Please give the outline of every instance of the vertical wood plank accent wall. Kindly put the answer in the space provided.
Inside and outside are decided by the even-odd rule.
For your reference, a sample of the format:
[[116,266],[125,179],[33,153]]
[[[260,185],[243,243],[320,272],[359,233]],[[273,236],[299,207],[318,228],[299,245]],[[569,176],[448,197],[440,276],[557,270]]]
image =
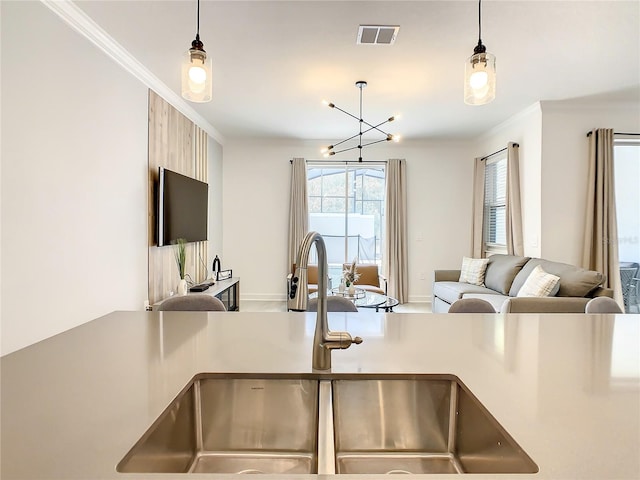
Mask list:
[[[157,221],[156,216],[158,170],[160,166],[208,183],[208,156],[207,151],[208,139],[207,133],[198,127],[153,91],[149,90],[148,203],[148,264],[149,274],[148,297],[151,304],[158,302],[176,291],[179,275],[175,259],[173,246],[157,247],[156,232]],[[186,255],[187,259],[186,273],[195,284],[206,279],[207,251],[207,242],[187,243]]]

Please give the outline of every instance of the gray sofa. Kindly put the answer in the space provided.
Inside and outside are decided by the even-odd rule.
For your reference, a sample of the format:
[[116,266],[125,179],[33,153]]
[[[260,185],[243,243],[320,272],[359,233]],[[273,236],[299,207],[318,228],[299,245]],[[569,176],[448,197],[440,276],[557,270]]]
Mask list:
[[[484,285],[480,286],[459,282],[460,270],[435,270],[434,274],[432,312],[437,313],[446,313],[453,302],[462,298],[478,298],[488,301],[498,313],[584,313],[586,304],[592,297],[605,296],[613,297],[613,290],[601,286],[605,279],[601,273],[587,270],[567,264],[535,258],[506,255],[492,255],[489,259],[485,274]],[[555,296],[541,297],[517,297],[518,292],[536,265],[541,265],[544,271],[560,277],[559,287]]]

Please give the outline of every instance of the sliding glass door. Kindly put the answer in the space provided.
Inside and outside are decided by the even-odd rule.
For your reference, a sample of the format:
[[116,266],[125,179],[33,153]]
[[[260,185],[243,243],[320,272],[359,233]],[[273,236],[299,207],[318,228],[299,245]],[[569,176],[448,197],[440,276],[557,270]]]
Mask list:
[[628,139],[621,135],[616,135],[614,147],[615,184],[619,258],[620,266],[620,274],[624,304],[627,313],[640,313],[640,192],[640,142],[638,135]]
[[312,164],[308,166],[309,227],[311,231],[318,231],[323,237],[326,245],[330,273],[334,286],[339,282],[343,264],[355,260],[362,263],[382,264],[385,193],[385,165],[381,163],[377,164],[338,165],[332,164]]

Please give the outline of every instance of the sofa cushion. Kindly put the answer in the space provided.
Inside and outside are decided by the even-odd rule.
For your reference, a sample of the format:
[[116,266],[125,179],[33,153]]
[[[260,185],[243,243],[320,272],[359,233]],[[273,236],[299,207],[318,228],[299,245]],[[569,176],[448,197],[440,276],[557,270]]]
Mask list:
[[476,259],[467,257],[463,257],[461,271],[459,281],[470,284],[479,286],[484,284],[485,271],[488,263],[488,259],[482,258]]
[[541,265],[544,271],[560,277],[560,287],[557,296],[562,297],[585,297],[603,282],[604,277],[601,273],[558,262],[554,262],[537,258],[531,258],[516,276],[510,290],[509,295],[515,297],[526,280],[536,266]]
[[521,270],[525,264],[529,261],[530,257],[525,257],[510,255],[496,254],[489,257],[484,280],[485,286],[501,294],[508,295],[513,282],[516,276]]
[[500,313],[503,305],[510,297],[506,295],[493,294],[479,293],[467,293],[469,294],[464,294],[463,298],[473,298],[480,299],[486,301],[491,304],[494,309],[497,313]]
[[471,293],[480,293],[498,295],[498,293],[485,287],[466,283],[458,282],[445,281],[443,282],[435,282],[433,288],[433,295],[449,303],[450,304],[463,297],[464,294]]
[[539,297],[554,296],[559,290],[559,282],[560,278],[558,276],[545,272],[541,266],[537,265],[533,270],[517,294],[518,297]]

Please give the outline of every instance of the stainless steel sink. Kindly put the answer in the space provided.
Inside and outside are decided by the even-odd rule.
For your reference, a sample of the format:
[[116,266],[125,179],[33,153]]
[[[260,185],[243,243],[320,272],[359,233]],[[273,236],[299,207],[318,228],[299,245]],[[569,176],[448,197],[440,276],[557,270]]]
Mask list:
[[118,472],[163,473],[377,474],[431,473],[536,473],[538,467],[458,378],[450,375],[360,374],[202,374],[193,378],[117,465]]
[[537,473],[538,467],[459,379],[448,375],[369,375],[332,380],[336,471],[343,474],[442,473]]
[[247,375],[203,374],[195,377],[160,416],[117,466],[117,471],[145,473],[159,472],[174,473],[317,473],[318,380],[302,375],[260,375],[259,377]]

